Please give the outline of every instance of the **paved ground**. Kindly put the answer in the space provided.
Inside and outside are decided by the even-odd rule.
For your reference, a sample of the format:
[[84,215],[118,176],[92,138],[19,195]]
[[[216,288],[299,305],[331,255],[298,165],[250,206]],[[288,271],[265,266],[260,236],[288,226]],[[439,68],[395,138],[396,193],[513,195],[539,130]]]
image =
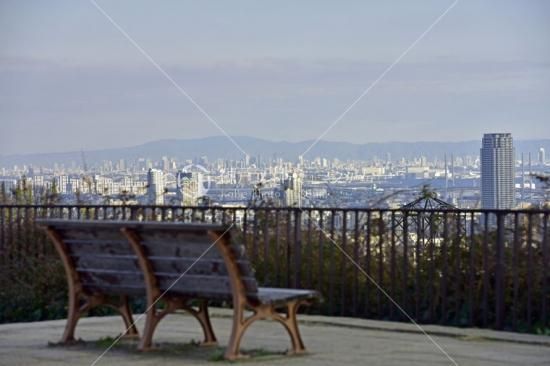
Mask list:
[[[411,324],[396,323],[331,317],[302,316],[301,330],[310,354],[290,357],[281,354],[288,348],[288,339],[281,325],[267,321],[255,323],[244,338],[243,349],[253,353],[253,357],[240,363],[244,365],[453,365],[451,361]],[[54,321],[0,325],[0,365],[42,366],[67,365],[91,365],[108,346],[121,329],[122,323],[117,317],[84,318],[77,329],[77,335],[86,341],[70,348],[49,344],[58,340],[64,327],[64,321]],[[460,365],[550,365],[550,337],[527,335],[474,329],[428,326],[424,327],[449,355]],[[95,365],[130,365],[134,366],[157,365],[222,365],[227,363],[220,361],[223,347],[203,348],[194,345],[192,341],[201,339],[200,328],[193,318],[182,314],[168,316],[161,324],[156,334],[157,350],[147,353],[140,353],[135,350],[135,343],[123,340],[98,361]],[[212,322],[222,346],[226,344],[231,324],[228,311],[214,309]]]

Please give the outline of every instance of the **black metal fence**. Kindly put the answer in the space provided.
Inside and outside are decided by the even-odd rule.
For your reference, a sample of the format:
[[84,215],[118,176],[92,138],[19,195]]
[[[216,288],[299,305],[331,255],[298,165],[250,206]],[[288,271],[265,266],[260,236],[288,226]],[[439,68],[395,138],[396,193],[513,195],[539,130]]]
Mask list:
[[483,327],[521,331],[547,331],[550,327],[550,260],[548,222],[549,210],[407,210],[322,208],[220,207],[118,206],[43,206],[12,205],[0,207],[0,265],[4,266],[26,256],[57,260],[53,248],[34,223],[35,218],[143,220],[235,223],[237,237],[246,247],[262,285],[318,289],[326,299],[311,311],[323,314],[407,321],[397,304],[418,322]]

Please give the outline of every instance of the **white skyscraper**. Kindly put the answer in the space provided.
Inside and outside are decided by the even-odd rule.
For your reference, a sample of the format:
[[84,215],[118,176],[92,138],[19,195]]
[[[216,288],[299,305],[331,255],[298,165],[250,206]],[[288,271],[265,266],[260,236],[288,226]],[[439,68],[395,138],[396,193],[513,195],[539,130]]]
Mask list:
[[183,206],[192,206],[197,204],[199,198],[206,194],[205,190],[203,186],[203,174],[199,172],[187,172],[179,171],[176,176],[176,194],[178,199]]
[[68,193],[67,188],[68,183],[69,185],[69,176],[65,175],[61,175],[57,177],[55,177],[57,190],[58,192],[63,194]]
[[284,202],[285,206],[292,207],[302,207],[302,180],[299,173],[289,173],[288,178],[283,181]]
[[147,191],[148,203],[154,205],[160,205],[164,204],[164,191],[165,187],[164,180],[164,175],[161,170],[153,169],[149,169],[147,176]]
[[481,190],[482,208],[491,209],[512,209],[515,205],[515,187],[514,180],[515,176],[514,151],[512,136],[508,133],[497,133],[493,134],[484,134],[482,145],[480,152],[481,166]]
[[539,163],[540,165],[544,165],[546,161],[545,160],[545,149],[541,147],[539,150],[538,157]]

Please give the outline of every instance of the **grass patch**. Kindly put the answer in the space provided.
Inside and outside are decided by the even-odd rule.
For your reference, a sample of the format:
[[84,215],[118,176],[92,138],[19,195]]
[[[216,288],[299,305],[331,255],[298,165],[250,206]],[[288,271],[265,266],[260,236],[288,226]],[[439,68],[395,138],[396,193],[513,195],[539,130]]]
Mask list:
[[208,361],[213,362],[229,362],[227,363],[241,362],[276,359],[284,357],[292,357],[287,355],[287,352],[275,351],[268,350],[261,348],[257,349],[243,350],[242,352],[245,357],[236,361],[228,361],[224,359],[225,348],[218,347],[212,354],[208,359]]
[[225,361],[224,360],[224,354],[225,350],[220,348],[221,349],[216,349],[213,353],[208,359],[208,361],[215,362]]
[[[95,346],[102,348],[106,348],[111,346],[117,339],[109,336],[105,336],[107,337],[103,337],[95,341]],[[115,345],[113,347],[117,345],[115,343]]]

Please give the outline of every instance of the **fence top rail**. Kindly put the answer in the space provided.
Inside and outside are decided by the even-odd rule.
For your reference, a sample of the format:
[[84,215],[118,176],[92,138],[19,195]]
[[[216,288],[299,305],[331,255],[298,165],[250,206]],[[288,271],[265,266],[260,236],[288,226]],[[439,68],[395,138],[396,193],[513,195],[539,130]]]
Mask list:
[[230,226],[219,224],[196,223],[192,224],[177,222],[156,222],[109,220],[79,220],[57,219],[37,219],[36,223],[41,226],[50,226],[58,228],[81,228],[85,227],[96,228],[121,228],[121,227],[133,229],[151,229],[174,230],[180,230],[184,228],[189,231],[211,231],[218,232],[227,230]]
[[95,204],[91,205],[81,204],[32,205],[26,204],[0,204],[0,208],[31,209],[121,209],[128,209],[195,210],[201,211],[216,210],[224,211],[239,210],[268,211],[297,211],[301,212],[320,211],[328,212],[332,211],[337,212],[345,212],[408,213],[468,213],[479,214],[490,213],[498,215],[503,214],[550,214],[550,209],[546,208],[526,209],[462,209],[458,208],[454,209],[402,208],[395,208],[355,207],[351,208],[335,207],[269,207],[263,206],[259,207],[251,206],[184,206],[162,205],[107,205]]

